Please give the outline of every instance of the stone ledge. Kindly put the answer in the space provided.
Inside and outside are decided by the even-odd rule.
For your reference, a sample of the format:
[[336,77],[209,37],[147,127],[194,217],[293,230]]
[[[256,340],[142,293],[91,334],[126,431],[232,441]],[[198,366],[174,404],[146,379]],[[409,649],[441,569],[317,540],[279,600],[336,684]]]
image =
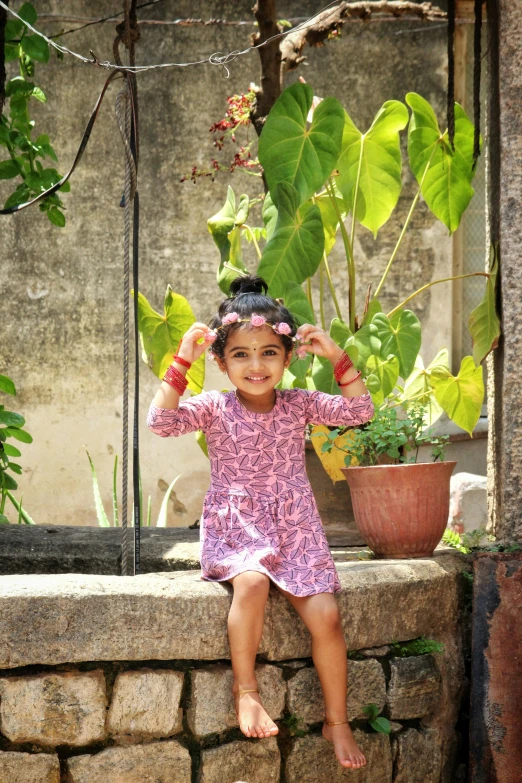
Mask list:
[[[0,669],[36,664],[53,664],[84,661],[197,659],[216,660],[229,658],[226,622],[231,596],[231,587],[202,580],[198,572],[178,572],[121,577],[73,574],[49,575],[0,576]],[[459,555],[440,555],[434,558],[397,561],[380,560],[339,563],[338,570],[343,589],[338,598],[349,650],[380,646],[395,640],[407,640],[423,635],[436,637],[455,625],[458,602],[458,574],[466,564]],[[311,651],[309,635],[298,616],[279,592],[271,590],[266,612],[265,628],[259,652],[269,661],[310,657]]]

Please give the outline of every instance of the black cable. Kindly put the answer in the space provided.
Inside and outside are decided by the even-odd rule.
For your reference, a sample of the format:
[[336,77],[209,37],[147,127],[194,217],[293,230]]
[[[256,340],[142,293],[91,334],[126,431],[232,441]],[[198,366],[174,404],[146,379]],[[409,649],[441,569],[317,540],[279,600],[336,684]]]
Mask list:
[[454,149],[455,121],[455,113],[454,109],[455,95],[455,71],[454,48],[455,26],[455,0],[448,0],[448,9],[447,13],[448,17],[447,49],[448,71],[447,104],[447,123],[450,146]]
[[474,126],[473,163],[473,169],[475,169],[480,153],[480,136],[481,114],[480,94],[481,78],[481,43],[482,21],[482,12],[483,0],[475,0],[474,7],[474,55],[473,78],[473,104]]

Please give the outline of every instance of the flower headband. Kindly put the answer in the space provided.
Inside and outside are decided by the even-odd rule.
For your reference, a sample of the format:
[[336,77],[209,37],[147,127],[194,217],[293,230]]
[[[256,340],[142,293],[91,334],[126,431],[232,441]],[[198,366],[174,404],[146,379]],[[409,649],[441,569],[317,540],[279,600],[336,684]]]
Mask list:
[[[241,318],[237,312],[230,312],[223,317],[221,325],[215,328],[212,333],[208,336],[209,341],[214,342],[216,336],[216,332],[225,327],[237,323],[251,323],[253,327],[270,326],[276,334],[281,335],[290,336],[292,329],[288,323],[284,322],[278,322],[273,324],[260,314],[252,313],[251,318]],[[306,354],[300,346],[297,350],[297,354],[299,358],[305,358]],[[299,342],[299,338],[295,336],[291,337],[293,342]]]

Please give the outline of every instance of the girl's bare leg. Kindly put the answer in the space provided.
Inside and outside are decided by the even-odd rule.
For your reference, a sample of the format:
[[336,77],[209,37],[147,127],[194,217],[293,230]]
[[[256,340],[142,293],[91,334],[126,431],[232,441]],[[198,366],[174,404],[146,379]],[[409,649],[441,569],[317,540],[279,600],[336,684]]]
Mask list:
[[[322,687],[325,703],[325,716],[328,721],[347,721],[347,654],[340,616],[335,597],[330,593],[322,593],[306,597],[297,597],[289,593],[283,592],[289,601],[299,614],[312,636],[312,656]],[[328,726],[325,721],[322,732],[325,738],[334,744],[336,756],[343,767],[352,768],[360,768],[366,764],[366,758],[355,742],[350,726],[346,723],[334,726]]]
[[262,634],[264,621],[264,611],[269,589],[269,579],[266,575],[253,571],[246,571],[230,580],[234,590],[233,599],[228,618],[228,630],[234,679],[233,690],[240,729],[248,737],[266,738],[278,734],[278,728],[263,708],[259,695],[253,692],[240,696],[239,691],[258,689],[255,673],[255,660]]

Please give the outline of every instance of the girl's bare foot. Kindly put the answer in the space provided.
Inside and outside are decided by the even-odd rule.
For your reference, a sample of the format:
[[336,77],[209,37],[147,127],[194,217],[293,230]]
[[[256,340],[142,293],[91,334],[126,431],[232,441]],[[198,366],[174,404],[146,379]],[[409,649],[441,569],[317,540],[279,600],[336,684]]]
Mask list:
[[334,748],[337,759],[343,767],[357,769],[366,765],[366,757],[357,745],[350,727],[347,723],[333,726],[328,726],[325,721],[322,731],[323,735],[326,739],[334,744]]
[[276,735],[279,731],[278,727],[272,720],[264,709],[258,692],[254,692],[250,691],[240,695],[240,692],[247,689],[234,686],[233,691],[240,730],[246,737],[268,738]]

